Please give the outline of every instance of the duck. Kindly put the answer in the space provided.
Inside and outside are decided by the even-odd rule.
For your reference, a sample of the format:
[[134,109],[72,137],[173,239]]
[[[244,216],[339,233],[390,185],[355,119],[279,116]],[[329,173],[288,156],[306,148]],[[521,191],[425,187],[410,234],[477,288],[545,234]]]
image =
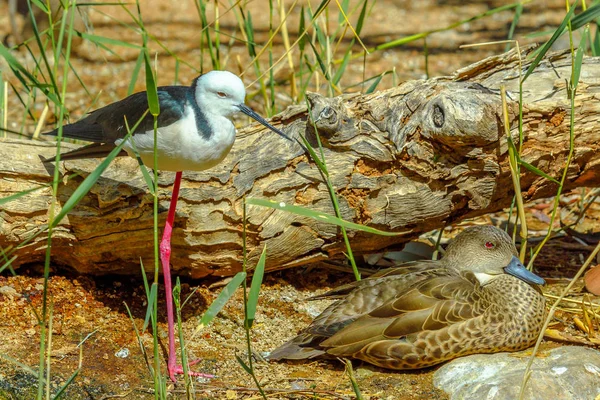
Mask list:
[[267,356],[270,361],[310,359],[329,356],[357,359],[386,369],[407,370],[429,367],[462,356],[479,353],[513,352],[527,348],[534,344],[542,328],[546,314],[545,300],[540,287],[545,284],[544,279],[526,269],[518,257],[517,250],[509,235],[499,228],[485,225],[468,227],[450,242],[442,259],[418,261],[383,270],[365,279],[344,285],[312,299],[336,299],[300,334],[274,350]]

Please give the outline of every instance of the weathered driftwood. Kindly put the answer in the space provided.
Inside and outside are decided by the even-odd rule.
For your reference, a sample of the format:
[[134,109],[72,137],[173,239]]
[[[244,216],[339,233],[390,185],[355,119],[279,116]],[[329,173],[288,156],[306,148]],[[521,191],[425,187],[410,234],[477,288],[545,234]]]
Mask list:
[[[495,211],[508,206],[513,196],[501,110],[500,85],[506,85],[510,98],[511,133],[517,135],[519,64],[515,51],[479,62],[456,72],[453,76],[405,83],[391,89],[367,95],[350,95],[333,98],[310,95],[311,112],[320,133],[331,178],[339,196],[343,218],[382,229],[404,233],[399,237],[383,237],[350,231],[351,242],[355,253],[376,250],[461,219]],[[231,153],[221,165],[202,173],[185,173],[174,233],[172,263],[178,273],[201,277],[209,274],[228,275],[240,270],[242,254],[242,196],[271,199],[333,214],[330,197],[318,171],[298,144],[288,142],[254,124],[241,130]],[[136,162],[125,157],[115,162],[92,190],[57,228],[52,245],[53,262],[87,273],[139,273],[140,258],[148,269],[153,267],[152,201]],[[523,94],[524,160],[559,179],[568,153],[570,117],[566,86],[571,73],[570,58],[564,54],[548,57],[526,81]],[[256,260],[264,244],[268,246],[267,269],[291,267],[343,255],[344,247],[337,227],[284,212],[249,206],[247,244],[251,259]],[[600,185],[600,59],[585,58],[575,103],[575,150],[565,188]],[[52,156],[54,144],[19,140],[0,141],[0,192],[3,197],[50,182],[50,175],[37,155]],[[47,222],[51,195],[47,188],[0,206],[0,246],[5,249],[21,244]],[[291,107],[272,120],[293,137],[303,134],[313,141],[315,136],[304,106]],[[80,174],[59,186],[58,209],[69,197],[85,175],[96,168],[96,160],[63,163],[64,175]],[[557,185],[524,169],[520,180],[525,201],[554,194]],[[46,241],[42,234],[17,249],[13,267],[43,259]],[[161,173],[161,223],[164,219],[174,173]]]

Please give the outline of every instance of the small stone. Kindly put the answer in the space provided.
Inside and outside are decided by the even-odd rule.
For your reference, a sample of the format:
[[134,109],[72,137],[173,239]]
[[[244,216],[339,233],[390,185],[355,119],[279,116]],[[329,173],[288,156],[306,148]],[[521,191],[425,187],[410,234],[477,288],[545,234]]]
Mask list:
[[21,297],[21,296],[13,287],[9,286],[1,286],[0,289],[0,294],[3,295],[11,297]]
[[129,356],[130,352],[128,348],[122,348],[115,353],[115,357],[122,358],[126,358]]
[[374,372],[370,366],[363,366],[359,367],[354,370],[354,374],[357,379],[365,379],[370,377],[375,374],[374,373]]

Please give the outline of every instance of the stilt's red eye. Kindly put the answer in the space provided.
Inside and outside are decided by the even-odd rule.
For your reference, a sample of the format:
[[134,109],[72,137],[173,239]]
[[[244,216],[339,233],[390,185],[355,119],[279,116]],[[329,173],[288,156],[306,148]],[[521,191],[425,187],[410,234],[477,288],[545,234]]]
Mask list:
[[496,245],[492,242],[489,242],[489,241],[485,243],[485,247],[489,249],[496,247],[494,246]]

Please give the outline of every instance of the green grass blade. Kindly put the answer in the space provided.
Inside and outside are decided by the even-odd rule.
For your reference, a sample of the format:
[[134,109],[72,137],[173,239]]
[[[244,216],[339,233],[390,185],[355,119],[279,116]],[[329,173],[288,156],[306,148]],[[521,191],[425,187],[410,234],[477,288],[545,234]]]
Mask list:
[[317,8],[317,9],[312,17],[313,22],[327,6],[330,2],[330,0],[323,0],[319,5]]
[[[47,36],[56,50],[57,49],[62,48],[62,40],[64,36],[65,28],[65,24],[68,16],[67,12],[62,13],[61,27],[59,31],[59,44],[55,43],[54,30],[50,28],[45,34],[39,32],[35,15],[30,3],[28,3],[29,11],[29,16],[35,40],[40,51],[40,55],[51,82],[52,92],[56,94],[60,92],[56,80],[56,72],[50,63],[41,39],[42,34],[47,35]],[[32,58],[36,61],[36,71],[42,73],[43,69],[37,61],[36,57]],[[59,51],[55,50],[55,59],[59,59]],[[46,11],[44,12],[51,17],[51,15]]]
[[82,32],[76,35],[97,45],[105,45],[101,47],[105,48],[106,45],[110,45],[123,47],[137,49],[141,49],[141,47],[137,44],[123,41],[107,37],[94,35],[88,33]]
[[484,12],[468,18],[453,23],[445,27],[428,31],[422,32],[405,37],[386,43],[379,44],[368,51],[374,52],[374,51],[387,49],[398,46],[424,38],[434,33],[447,31],[455,28],[483,18],[492,15],[517,7],[521,2],[501,6],[496,8],[490,9]]
[[538,65],[551,47],[562,34],[569,21],[570,21],[574,12],[576,8],[577,0],[570,9],[559,26],[554,32],[552,36],[544,45],[537,54],[535,58],[530,65],[523,77],[521,82],[525,82],[528,77],[534,70]]
[[302,135],[300,135],[306,149],[309,153],[314,162],[316,163],[318,168],[322,171],[325,176],[328,176],[328,171],[326,166],[317,155],[316,153],[304,135],[300,134]]
[[352,363],[349,359],[344,359],[345,367],[345,371],[351,383],[352,388],[356,396],[356,400],[363,400],[363,398],[359,385],[357,381],[353,370]]
[[571,22],[572,30],[578,29],[595,20],[600,17],[600,3],[598,3],[588,8],[588,9],[574,17]]
[[248,374],[253,375],[253,372],[251,368],[236,354],[235,357],[238,362],[242,367]]
[[337,86],[339,82],[344,74],[349,61],[350,61],[351,57],[351,47],[349,47],[343,58],[341,63],[332,80],[332,83]]
[[318,51],[312,42],[313,41],[308,41],[308,43],[312,49],[314,55],[323,74],[328,82],[331,81],[326,65],[319,54]]
[[[513,40],[515,30],[519,20],[522,14],[523,8],[523,6],[520,2],[515,9],[515,14],[511,23],[508,34],[507,39],[508,40]],[[508,52],[513,44],[511,43],[507,43],[505,47],[505,52]]]
[[[142,331],[146,330],[150,322],[150,319],[154,310],[153,309],[154,305],[157,304],[158,286],[158,282],[153,282],[150,288],[150,293],[146,292],[148,304],[145,317],[143,326]],[[146,276],[144,272],[143,274],[144,278]]]
[[[301,33],[305,31],[305,14],[304,5],[302,5],[300,11],[300,16],[298,32]],[[301,55],[304,51],[306,43],[309,39],[308,39],[307,35],[303,35],[298,42],[298,48]]]
[[153,196],[156,194],[155,185],[154,181],[143,162],[139,155],[139,153],[135,149],[136,158],[144,179],[150,192]]
[[47,185],[40,186],[26,190],[14,194],[3,198],[0,198],[0,206],[7,203],[29,194],[37,191],[43,189],[50,187],[50,184],[45,184]]
[[248,10],[247,16],[244,20],[245,25],[244,26],[246,33],[248,41],[247,42],[247,47],[249,55],[252,59],[256,59],[256,52],[254,38],[254,29],[251,14]]
[[52,399],[56,400],[60,399],[69,385],[72,384],[74,380],[78,375],[82,368],[78,368],[66,381]]
[[[124,61],[121,55],[110,47],[101,42],[97,42],[99,43],[95,43],[95,45],[111,54],[116,57]],[[75,31],[73,35],[83,38],[83,33]]]
[[15,255],[4,263],[0,268],[0,273],[1,273],[13,263],[17,258],[17,256]]
[[[194,0],[201,22],[201,30],[202,34],[200,36],[200,49],[208,48],[209,53],[211,60],[213,69],[220,69],[220,63],[215,53],[214,42],[211,38],[208,19],[206,13],[206,7],[207,1]],[[203,69],[202,63],[203,57],[201,57],[201,72]]]
[[[149,285],[142,259],[140,257],[140,264],[141,270],[144,286],[145,293],[148,300],[148,307],[143,327],[142,331],[145,331],[148,325],[148,321],[149,321],[152,314],[149,310],[153,309],[154,302],[149,300],[154,299],[150,296],[153,289],[150,289]],[[157,282],[152,283],[157,285]]]
[[225,305],[233,295],[235,291],[246,277],[246,273],[242,272],[238,272],[232,279],[223,289],[216,298],[211,304],[202,317],[200,323],[196,329],[197,332],[202,329],[209,324]]
[[[45,3],[39,0],[31,0],[31,4],[32,3],[42,10],[43,12],[47,14],[49,13],[49,9],[47,8]],[[31,9],[30,7],[30,11],[32,11]]]
[[519,164],[521,165],[532,172],[540,176],[541,176],[550,181],[557,184],[560,184],[560,182],[550,176],[541,170],[534,166],[524,161],[520,160],[519,159]]
[[[143,162],[137,149],[134,141],[131,141],[131,145],[144,179],[151,194],[154,195],[156,191],[154,181]],[[133,129],[133,130],[129,128],[128,122],[125,117],[125,125],[128,132],[134,132],[139,124],[139,121]],[[140,122],[144,119],[147,114],[149,110],[147,110],[143,115],[140,120]]]
[[580,76],[583,57],[587,44],[587,40],[589,33],[589,26],[586,26],[583,31],[581,35],[581,39],[576,53],[574,65],[571,67],[573,68],[572,75],[572,80],[571,85],[572,89],[576,89],[578,85]]
[[[328,35],[326,34],[318,23],[314,23],[312,26],[316,34],[315,36],[320,47],[323,51],[326,51],[330,39]],[[315,21],[317,17],[316,13],[312,18],[313,21]]]
[[382,231],[377,229],[343,220],[332,215],[319,212],[303,207],[292,205],[288,205],[282,202],[277,202],[264,199],[250,198],[246,200],[248,204],[266,207],[287,212],[306,217],[322,222],[330,223],[341,227],[384,236],[397,236],[404,233],[399,233]]
[[[57,95],[49,90],[50,85],[39,82],[11,53],[4,45],[0,43],[0,56],[2,56],[26,89],[32,86],[41,90],[55,105],[60,106],[61,103]],[[25,77],[30,81],[28,83]]]
[[87,95],[88,95],[91,99],[92,95],[88,89],[88,88],[75,68],[69,58],[69,68],[76,78],[79,84],[84,90],[86,94]]
[[151,114],[156,117],[160,114],[160,107],[157,90],[156,80],[154,74],[152,70],[148,52],[144,50],[144,58],[146,73],[146,90],[149,109]]
[[600,25],[597,21],[596,24],[594,37],[592,41],[591,46],[592,55],[596,57],[600,55]]
[[387,74],[387,71],[376,77],[375,78],[373,82],[366,91],[365,94],[369,94],[374,92],[384,76]]
[[152,364],[149,359],[146,351],[139,331],[136,325],[131,311],[126,302],[123,302],[127,313],[134,330],[140,351],[141,352],[149,371],[151,376],[154,377],[154,369],[152,368]]
[[128,88],[127,93],[128,96],[132,94],[135,89],[135,85],[137,81],[141,67],[144,61],[144,53],[140,52],[136,61],[132,74]]
[[261,254],[260,258],[254,271],[250,290],[247,303],[247,307],[246,320],[248,328],[251,328],[254,320],[257,306],[260,289],[263,279],[265,267],[266,257],[266,251],[267,247],[265,245]]
[[[20,368],[25,372],[35,377],[37,377],[37,371],[34,371],[32,368],[25,364],[7,355],[0,353],[0,359],[3,359],[11,363]],[[44,384],[45,380],[42,380],[41,384]]]
[[338,14],[338,24],[339,26],[343,26],[346,20],[345,21],[344,14],[348,16],[348,11],[349,7],[348,0],[341,0],[343,1],[338,1],[338,6],[341,10]]
[[356,24],[355,31],[357,35],[361,35],[360,34],[362,30],[367,13],[368,7],[368,2],[369,1],[365,0],[358,19]]

